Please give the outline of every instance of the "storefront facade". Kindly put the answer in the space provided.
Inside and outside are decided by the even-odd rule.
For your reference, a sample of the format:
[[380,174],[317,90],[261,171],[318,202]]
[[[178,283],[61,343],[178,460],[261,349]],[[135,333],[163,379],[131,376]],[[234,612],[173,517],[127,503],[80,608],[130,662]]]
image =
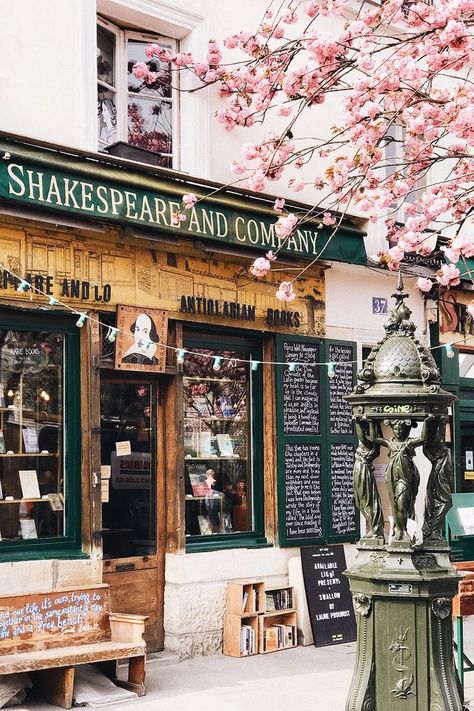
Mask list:
[[[147,639],[151,650],[165,646],[183,657],[219,651],[227,580],[254,576],[275,582],[287,580],[288,558],[303,544],[356,540],[359,526],[353,506],[346,515],[354,440],[351,426],[338,428],[347,413],[330,407],[352,383],[357,356],[354,343],[325,339],[325,270],[336,260],[365,263],[363,234],[345,221],[336,245],[325,249],[325,263],[312,265],[296,285],[298,300],[284,307],[274,298],[278,282],[324,246],[325,232],[310,224],[289,241],[281,255],[282,272],[259,282],[250,278],[247,269],[252,256],[279,245],[273,231],[272,201],[236,193],[202,201],[179,228],[171,220],[183,192],[200,190],[192,180],[111,160],[98,160],[4,137],[0,149],[0,228],[1,430],[0,567],[6,591],[54,590],[70,585],[109,583],[113,609],[148,614]],[[347,361],[334,380],[327,379],[327,362]],[[347,447],[349,465],[341,472],[340,447]],[[337,501],[329,482],[338,476]],[[308,455],[319,464],[316,472],[307,461]],[[316,419],[307,415],[316,402]],[[297,487],[303,473],[305,488]]]

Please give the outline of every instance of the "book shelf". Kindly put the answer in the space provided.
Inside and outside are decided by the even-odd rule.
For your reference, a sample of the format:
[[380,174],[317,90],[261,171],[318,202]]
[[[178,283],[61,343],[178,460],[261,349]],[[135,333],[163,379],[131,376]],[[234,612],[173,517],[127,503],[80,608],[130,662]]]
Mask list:
[[233,581],[228,583],[226,613],[224,621],[224,655],[237,657],[250,656],[257,653],[263,654],[297,646],[297,628],[296,605],[294,587],[288,586],[266,588],[264,581],[246,581]]

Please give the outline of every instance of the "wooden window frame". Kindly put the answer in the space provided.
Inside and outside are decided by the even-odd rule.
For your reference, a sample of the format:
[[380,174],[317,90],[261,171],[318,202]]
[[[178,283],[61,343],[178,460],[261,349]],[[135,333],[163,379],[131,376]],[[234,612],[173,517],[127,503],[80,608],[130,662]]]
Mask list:
[[[171,46],[172,51],[178,51],[178,44],[177,40],[164,35],[152,34],[139,31],[124,30],[103,17],[97,16],[97,25],[111,32],[115,37],[114,59],[115,87],[111,87],[105,83],[99,81],[97,77],[95,81],[110,90],[115,90],[117,99],[117,140],[128,143],[128,107],[127,58],[128,54],[127,47],[129,40],[136,40],[147,43],[164,41]],[[180,148],[179,143],[179,92],[174,85],[179,75],[173,75],[171,97],[160,99],[167,103],[171,101],[172,109],[172,145],[173,149],[171,154],[158,154],[165,156],[170,156],[173,170],[179,169]]]

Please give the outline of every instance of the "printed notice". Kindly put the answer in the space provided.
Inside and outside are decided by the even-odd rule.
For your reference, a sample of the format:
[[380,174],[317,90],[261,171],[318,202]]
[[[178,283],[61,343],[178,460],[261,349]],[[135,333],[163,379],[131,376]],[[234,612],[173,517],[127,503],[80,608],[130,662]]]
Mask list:
[[130,441],[119,441],[121,442],[116,442],[116,452],[117,456],[126,456],[131,454],[131,445]]
[[474,508],[470,507],[468,508],[459,508],[458,513],[459,519],[464,530],[465,535],[474,535]]

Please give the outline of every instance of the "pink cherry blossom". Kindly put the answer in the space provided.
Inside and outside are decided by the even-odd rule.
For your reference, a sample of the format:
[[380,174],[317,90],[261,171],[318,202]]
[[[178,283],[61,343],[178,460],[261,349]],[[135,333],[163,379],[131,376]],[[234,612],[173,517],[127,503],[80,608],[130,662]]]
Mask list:
[[293,290],[292,282],[282,282],[276,292],[276,298],[281,301],[287,302],[291,302],[295,300],[296,296]]
[[440,285],[448,287],[452,286],[456,286],[460,284],[460,273],[459,269],[452,264],[447,265],[442,265],[440,269],[437,273],[436,279]]
[[188,194],[184,194],[182,199],[185,209],[189,209],[193,207],[197,201],[197,196],[193,193],[186,193]]
[[418,288],[419,289],[423,292],[427,293],[428,292],[432,289],[433,283],[430,279],[422,277],[419,277],[416,284]]
[[256,258],[250,268],[250,272],[256,277],[263,277],[267,274],[271,267],[270,261],[264,257]]
[[280,213],[281,213],[284,207],[285,203],[285,199],[281,198],[277,198],[274,203],[274,204],[273,208],[275,212]]

